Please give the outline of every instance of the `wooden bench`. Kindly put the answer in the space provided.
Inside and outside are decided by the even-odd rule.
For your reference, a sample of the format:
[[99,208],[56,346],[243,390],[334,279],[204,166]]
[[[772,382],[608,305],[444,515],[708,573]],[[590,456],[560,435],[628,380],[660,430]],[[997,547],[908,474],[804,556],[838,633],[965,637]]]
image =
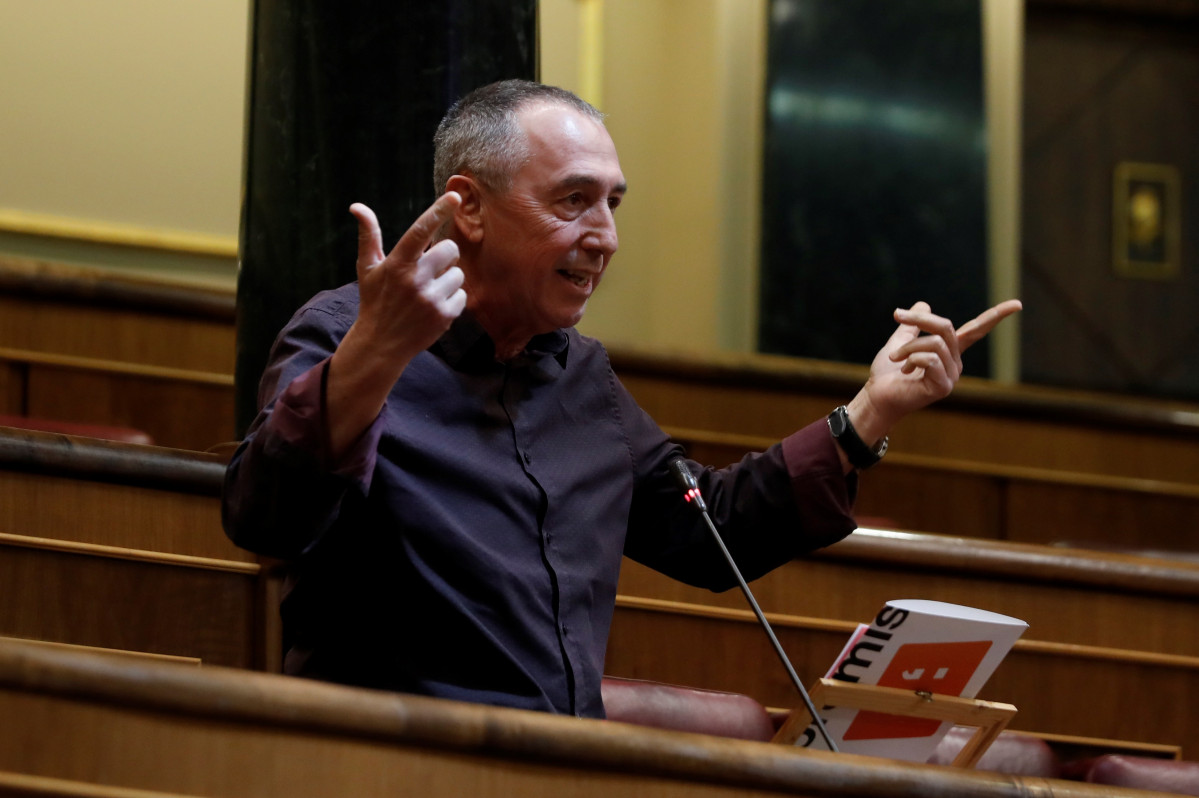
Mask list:
[[[956,461],[1199,485],[1199,405],[1021,385],[1011,386],[964,377],[950,397],[903,420],[891,435],[892,454],[918,455]],[[674,429],[777,440],[797,428],[827,415],[835,406],[846,403],[864,383],[869,370],[862,366],[761,355],[659,353],[613,350],[612,365],[635,398],[660,425]]]
[[[1199,644],[1191,634],[1199,590],[1199,566],[1104,554],[963,538],[862,532],[812,558],[792,563],[755,584],[756,592],[806,679],[821,675],[857,622],[870,619],[885,599],[908,597],[936,598],[1005,612],[1031,622],[1030,632],[992,682],[990,697],[1020,705],[1017,727],[1043,733],[1138,741],[1193,750],[1199,736],[1186,713],[1172,712],[1172,695],[1199,686]],[[277,670],[279,666],[277,595],[252,555],[231,545],[220,530],[218,492],[225,462],[218,456],[84,440],[44,433],[0,432],[0,635],[187,658],[213,664]],[[608,659],[609,674],[744,693],[773,706],[793,706],[791,687],[738,593],[717,595],[688,588],[626,563]],[[1080,711],[1096,692],[1144,696],[1122,716],[1106,704]]]
[[[1088,541],[1097,545],[1183,551],[1199,550],[1189,530],[1199,521],[1199,406],[1016,386],[966,379],[950,398],[905,420],[895,432],[891,455],[864,479],[858,513],[908,529],[1029,542]],[[230,440],[234,433],[235,298],[232,293],[0,255],[0,413],[140,429],[161,446],[204,451]],[[665,355],[616,350],[611,355],[616,370],[642,405],[701,461],[721,465],[772,442],[850,398],[866,378],[864,367],[761,355]]]
[[249,668],[278,666],[276,609],[267,602],[260,566],[249,553],[234,547],[221,532],[218,500],[225,462],[217,456],[143,446],[104,442],[49,433],[0,429],[0,636],[190,658],[209,663]]
[[[1199,554],[1199,484],[1181,480],[1166,481],[964,460],[894,451],[875,467],[861,475],[859,496],[855,509],[865,525],[883,525],[889,528],[1046,544],[1060,543],[1187,554]],[[748,452],[760,451],[775,442],[771,438],[680,428],[664,428],[698,461],[718,468],[737,461]]]
[[31,260],[0,255],[0,413],[61,421],[134,428],[145,431],[158,445],[202,451],[234,437],[234,416],[235,298],[232,293]]

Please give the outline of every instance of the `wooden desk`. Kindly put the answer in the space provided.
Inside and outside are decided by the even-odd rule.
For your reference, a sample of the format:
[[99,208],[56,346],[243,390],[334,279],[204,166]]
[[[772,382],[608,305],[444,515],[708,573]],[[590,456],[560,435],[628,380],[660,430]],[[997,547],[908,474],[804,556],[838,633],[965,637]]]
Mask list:
[[662,731],[618,724],[354,689],[270,675],[152,663],[130,663],[113,658],[0,643],[0,717],[21,719],[0,724],[0,795],[131,796],[123,790],[229,798],[357,796],[472,796],[476,798],[614,796],[654,798],[793,795],[892,798],[1012,798],[1021,794],[1057,798],[1133,797],[1147,793],[1050,780],[1016,777]]

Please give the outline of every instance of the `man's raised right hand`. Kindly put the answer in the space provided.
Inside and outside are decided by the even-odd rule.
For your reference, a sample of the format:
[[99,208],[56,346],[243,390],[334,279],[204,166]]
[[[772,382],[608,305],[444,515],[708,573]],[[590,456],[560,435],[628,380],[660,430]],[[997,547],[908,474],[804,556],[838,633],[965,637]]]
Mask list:
[[458,247],[452,240],[445,239],[430,247],[437,232],[453,215],[462,202],[458,193],[450,192],[443,195],[415,221],[391,251],[384,258],[380,228],[373,210],[361,203],[351,204],[350,211],[358,221],[358,256],[356,266],[360,295],[359,315],[354,327],[362,327],[361,334],[383,353],[403,364],[435,342],[465,308],[466,294],[462,289],[464,274],[457,265]]
[[435,342],[465,309],[464,273],[457,265],[458,247],[448,238],[431,245],[439,229],[452,218],[461,203],[460,195],[450,191],[437,199],[410,227],[391,251],[384,257],[380,227],[373,211],[364,204],[354,203],[349,209],[358,222],[358,254],[356,266],[360,298],[359,314],[330,361],[326,395],[326,407],[331,457],[335,462],[376,418],[387,396],[410,360]]

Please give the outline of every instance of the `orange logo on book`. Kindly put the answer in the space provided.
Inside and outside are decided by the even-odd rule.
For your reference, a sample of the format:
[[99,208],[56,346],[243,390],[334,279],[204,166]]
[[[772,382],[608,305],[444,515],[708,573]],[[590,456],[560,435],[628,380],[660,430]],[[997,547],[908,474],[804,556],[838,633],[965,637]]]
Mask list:
[[[954,696],[959,696],[991,646],[991,641],[907,644],[901,647],[877,682],[879,686],[925,691],[933,693]],[[910,738],[931,736],[940,726],[942,721],[893,715],[863,710],[858,713],[844,735],[844,740]]]

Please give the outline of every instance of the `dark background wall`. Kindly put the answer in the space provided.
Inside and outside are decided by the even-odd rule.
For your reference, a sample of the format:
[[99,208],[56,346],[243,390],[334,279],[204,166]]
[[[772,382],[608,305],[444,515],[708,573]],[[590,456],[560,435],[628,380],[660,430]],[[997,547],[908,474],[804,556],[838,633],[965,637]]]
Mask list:
[[[923,297],[951,318],[968,319],[986,304],[986,151],[983,110],[979,0],[773,0],[769,44],[759,344],[762,351],[867,363],[889,330],[889,309]],[[1195,0],[1026,0],[1023,131],[1020,380],[1029,383],[1184,399],[1199,399],[1199,108],[1199,2]],[[1161,233],[1145,249],[1148,268],[1121,270],[1116,258],[1116,228],[1126,225],[1128,208],[1117,203],[1115,176],[1122,163],[1170,172],[1178,191],[1163,206]],[[968,374],[988,375],[986,353],[981,347],[967,359]]]
[[[1029,0],[1025,44],[1022,293],[1025,303],[1022,325],[1022,379],[1027,382],[1182,398],[1199,398],[1199,48],[1199,2],[1054,2]],[[1120,276],[1113,265],[1114,171],[1122,161],[1173,166],[1180,181],[1180,206],[1165,210],[1178,216],[1181,241],[1177,275],[1163,280]]]

